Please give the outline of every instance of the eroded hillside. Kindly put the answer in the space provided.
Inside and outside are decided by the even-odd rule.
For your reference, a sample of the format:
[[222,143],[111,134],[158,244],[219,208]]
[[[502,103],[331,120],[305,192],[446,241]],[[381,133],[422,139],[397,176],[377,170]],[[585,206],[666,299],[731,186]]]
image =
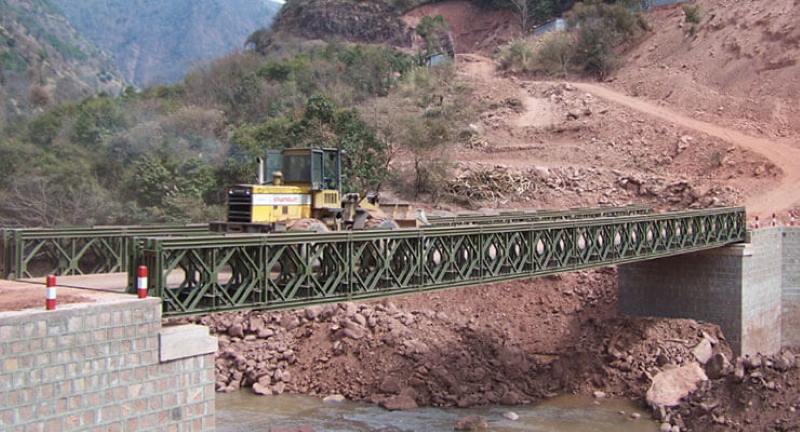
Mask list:
[[101,91],[117,94],[122,88],[123,81],[107,55],[80,35],[57,10],[53,9],[48,2],[41,0],[0,0],[0,127],[17,118],[28,115],[40,109],[65,101],[86,97]]
[[647,40],[632,52],[617,75],[615,85],[632,94],[663,102],[704,120],[732,125],[752,133],[781,137],[793,135],[800,131],[800,108],[797,103],[800,93],[800,1],[794,0],[754,1],[722,0],[699,0],[698,23],[689,22],[681,8],[667,8],[654,11],[648,16],[655,30]]

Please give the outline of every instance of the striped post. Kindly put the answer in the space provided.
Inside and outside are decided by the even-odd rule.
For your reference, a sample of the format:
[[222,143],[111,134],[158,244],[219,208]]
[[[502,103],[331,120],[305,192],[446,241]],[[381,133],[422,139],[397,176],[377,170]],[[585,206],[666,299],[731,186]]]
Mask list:
[[56,295],[56,277],[53,275],[48,275],[46,278],[46,310],[55,310],[57,302]]
[[772,218],[772,226],[775,227],[777,226],[777,218],[775,213],[773,213]]
[[138,298],[142,299],[147,298],[148,294],[148,270],[146,266],[139,266],[137,273],[137,290]]
[[757,229],[759,229],[760,228],[759,223],[759,218],[757,215],[755,218],[754,228]]

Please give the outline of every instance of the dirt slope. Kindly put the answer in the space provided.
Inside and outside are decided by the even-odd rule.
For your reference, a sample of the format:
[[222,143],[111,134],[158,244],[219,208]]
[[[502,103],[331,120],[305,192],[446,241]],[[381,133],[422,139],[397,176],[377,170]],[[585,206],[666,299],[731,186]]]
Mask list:
[[[788,161],[793,152],[746,136],[733,130],[697,122],[656,105],[628,97],[604,87],[562,82],[534,82],[498,75],[493,60],[476,54],[459,55],[457,64],[460,75],[474,90],[474,94],[485,108],[475,128],[481,131],[482,145],[456,149],[453,154],[463,172],[455,177],[466,185],[473,185],[483,177],[471,174],[485,172],[510,179],[512,191],[492,190],[476,197],[490,196],[482,204],[489,207],[563,207],[649,203],[661,209],[700,208],[719,205],[742,205],[752,196],[761,196],[759,200],[748,202],[764,212],[775,199],[788,206],[792,177],[779,181],[781,170],[795,167]],[[785,186],[775,195],[766,195],[776,184]],[[470,194],[470,187],[455,189]],[[770,155],[755,152],[762,149]]]
[[458,53],[489,51],[495,47],[511,40],[519,35],[519,26],[516,18],[512,11],[483,9],[472,2],[467,0],[449,0],[440,2],[423,5],[410,11],[403,16],[403,20],[410,28],[414,28],[424,16],[435,16],[440,15],[444,17],[452,33],[456,51]]
[[784,172],[779,184],[773,189],[767,193],[750,196],[745,203],[750,213],[764,216],[791,208],[800,201],[800,193],[796,190],[800,180],[800,149],[794,147],[786,141],[752,137],[731,128],[717,125],[687,117],[665,107],[656,105],[637,98],[627,96],[601,85],[586,83],[575,83],[578,88],[608,100],[628,107],[643,113],[683,127],[716,137],[738,146],[749,149],[767,158]]
[[731,125],[754,134],[788,137],[800,132],[800,107],[797,103],[800,91],[800,0],[698,0],[701,19],[699,25],[686,22],[680,7],[656,10],[647,17],[655,30],[649,38],[625,59],[625,66],[616,74],[614,85],[630,94],[663,101],[693,117],[717,124]]

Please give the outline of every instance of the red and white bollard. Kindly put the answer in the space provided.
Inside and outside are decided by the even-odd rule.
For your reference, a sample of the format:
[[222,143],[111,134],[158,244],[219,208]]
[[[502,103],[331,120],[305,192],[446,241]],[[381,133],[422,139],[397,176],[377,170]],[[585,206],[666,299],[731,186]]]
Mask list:
[[57,302],[56,295],[56,277],[53,275],[48,275],[46,279],[46,310],[55,310]]
[[147,298],[148,294],[148,270],[146,266],[139,266],[137,273],[137,290],[138,298],[142,299]]
[[759,217],[757,216],[755,216],[754,228],[757,229],[759,229],[760,228],[759,223]]
[[772,218],[772,226],[775,227],[777,226],[777,218],[775,213],[773,213]]

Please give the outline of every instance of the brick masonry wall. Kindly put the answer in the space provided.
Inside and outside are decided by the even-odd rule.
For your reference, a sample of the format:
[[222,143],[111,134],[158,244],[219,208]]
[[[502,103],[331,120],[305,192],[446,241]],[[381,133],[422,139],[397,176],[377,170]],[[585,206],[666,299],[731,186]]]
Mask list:
[[0,431],[213,431],[215,406],[213,353],[164,362],[159,362],[159,333],[161,329],[160,299],[139,300],[127,298],[101,303],[67,305],[55,311],[0,312]]
[[785,228],[783,240],[782,299],[782,342],[784,346],[795,347],[800,347],[800,228]]

